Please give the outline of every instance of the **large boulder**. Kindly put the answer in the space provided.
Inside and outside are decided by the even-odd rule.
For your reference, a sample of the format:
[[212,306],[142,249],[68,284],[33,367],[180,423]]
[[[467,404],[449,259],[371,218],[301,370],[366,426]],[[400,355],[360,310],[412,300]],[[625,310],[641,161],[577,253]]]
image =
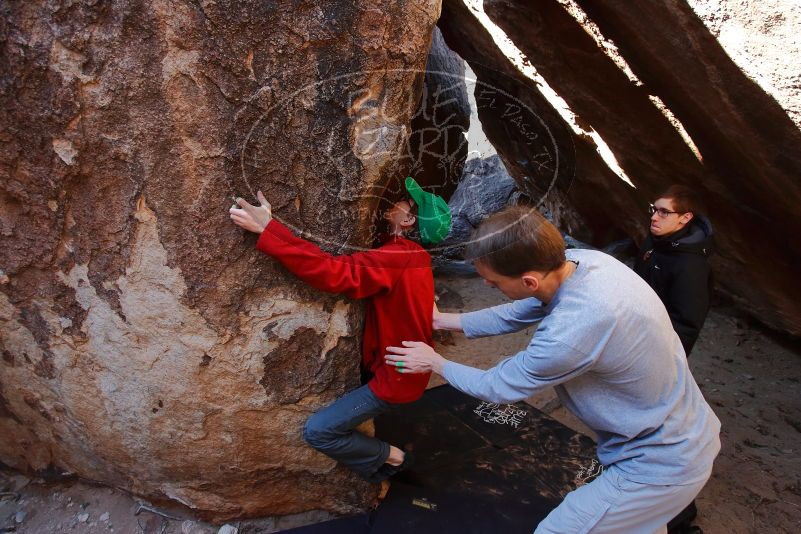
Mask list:
[[[798,92],[783,93],[784,107],[734,61],[697,13],[685,2],[648,2],[633,10],[628,2],[618,0],[606,2],[579,0],[579,4],[602,33],[617,44],[618,51],[651,94],[658,96],[682,124],[696,146],[703,163],[704,174],[665,174],[662,183],[681,182],[696,188],[706,197],[719,245],[719,254],[713,257],[718,282],[742,307],[767,324],[801,336],[801,286],[798,282],[797,267],[801,262],[801,220],[797,217],[801,196],[801,130],[787,113],[801,104]],[[747,11],[750,17],[771,22],[752,25],[752,31],[774,31],[775,26],[784,26],[791,35],[797,34],[796,22],[801,19],[796,5],[786,18],[776,16],[776,8],[769,3],[756,3],[738,8]],[[784,74],[777,77],[791,86],[798,83],[799,56],[789,51],[775,52]],[[677,152],[664,146],[658,161],[667,165],[677,157]],[[642,189],[648,194],[655,190],[652,186]]]
[[471,111],[465,78],[465,62],[446,45],[439,28],[435,28],[426,68],[425,79],[420,105],[411,123],[412,129],[409,144],[413,163],[410,171],[421,186],[447,199],[455,190],[460,180],[468,151],[468,144],[465,134],[469,128]]
[[[583,240],[597,244],[635,232],[639,226],[637,222],[616,217],[619,204],[625,204],[630,211],[636,209],[637,201],[633,188],[621,180],[603,160],[591,138],[577,126],[568,123],[542,93],[536,81],[528,76],[497,45],[493,36],[481,22],[473,9],[460,0],[445,0],[439,26],[448,45],[467,61],[476,76],[474,94],[478,116],[487,139],[492,143],[509,173],[518,183],[520,190],[540,208],[551,213],[562,230]],[[612,198],[615,202],[598,202],[597,198]],[[540,2],[530,7],[538,10]],[[563,42],[550,46],[563,47]]]
[[[575,169],[553,182],[555,192],[562,193],[559,204],[573,208],[580,216],[578,232],[563,222],[561,229],[595,246],[601,245],[621,232],[641,240],[647,230],[646,205],[671,183],[681,183],[699,190],[709,206],[719,245],[719,253],[712,258],[719,287],[766,324],[801,335],[801,286],[796,282],[795,267],[801,260],[801,241],[787,238],[801,232],[801,223],[795,215],[801,198],[801,133],[783,108],[735,63],[686,2],[647,2],[632,11],[629,1],[598,2],[579,0],[576,5],[557,1],[530,3],[508,0],[487,0],[481,8],[521,51],[520,63],[533,66],[556,94],[562,97],[582,130],[599,134],[634,187],[629,186],[594,156],[586,135],[564,135],[564,121],[544,99],[541,84],[520,75],[462,1],[445,0],[440,23],[447,42],[471,64],[480,81],[502,89],[528,104],[552,133],[562,166]],[[482,123],[513,176],[523,187],[528,176],[539,190],[548,181],[526,169],[527,155],[544,151],[539,147],[524,147],[520,135],[503,113],[479,113]],[[473,28],[471,41],[465,41],[465,27]],[[798,56],[786,60],[797,72]],[[527,95],[515,89],[524,84]],[[575,154],[566,143],[573,139]]]
[[518,190],[516,182],[507,172],[499,156],[494,155],[486,158],[472,158],[465,163],[462,179],[448,203],[452,216],[452,227],[446,239],[439,246],[446,249],[455,248],[466,241],[485,218],[511,204],[516,197]]
[[391,178],[408,170],[397,166],[421,92],[422,76],[440,3],[435,0],[306,3],[129,1],[64,3],[41,1],[2,3],[0,129],[0,364],[0,461],[17,469],[65,472],[126,489],[149,499],[178,501],[210,519],[286,514],[317,509],[348,513],[368,507],[376,490],[301,442],[301,426],[307,416],[357,384],[362,308],[358,303],[313,291],[254,250],[255,238],[230,224],[227,211],[235,194],[251,198],[261,188],[272,202],[277,217],[332,252],[345,252],[369,243],[377,197]]
[[797,126],[801,128],[801,71],[798,64],[801,53],[801,34],[797,31],[801,24],[801,3],[794,0],[770,0],[758,3],[736,2],[729,0],[686,0],[693,11],[716,38],[726,53],[748,77],[757,82],[762,89],[773,97],[788,114]]

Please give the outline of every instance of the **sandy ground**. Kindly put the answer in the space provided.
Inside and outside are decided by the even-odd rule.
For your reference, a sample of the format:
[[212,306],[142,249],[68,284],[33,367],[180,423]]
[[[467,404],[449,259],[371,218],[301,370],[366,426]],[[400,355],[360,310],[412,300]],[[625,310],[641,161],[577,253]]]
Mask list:
[[[698,498],[699,517],[696,523],[708,534],[801,532],[801,344],[763,330],[729,308],[717,306],[711,312],[690,361],[694,376],[723,424],[722,447],[712,478]],[[327,514],[314,512],[298,516],[244,521],[216,527],[169,511],[175,520],[141,508],[139,500],[121,491],[68,479],[54,484],[0,470],[0,531],[36,534],[61,532],[78,533],[230,534],[269,533],[328,518]],[[485,369],[524,347],[533,335],[533,327],[515,334],[467,341],[461,334],[445,333],[438,346],[446,357]],[[469,311],[507,301],[504,296],[475,278],[439,277],[436,285],[442,311]],[[587,429],[561,406],[552,391],[546,391],[528,400],[531,404],[575,430],[592,436]],[[432,387],[442,382],[434,379]]]

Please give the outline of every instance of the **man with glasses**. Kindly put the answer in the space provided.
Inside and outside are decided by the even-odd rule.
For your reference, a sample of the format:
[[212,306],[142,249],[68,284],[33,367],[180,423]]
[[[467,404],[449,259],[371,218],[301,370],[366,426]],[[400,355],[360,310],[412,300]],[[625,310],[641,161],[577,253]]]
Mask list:
[[640,249],[633,269],[652,287],[665,305],[674,329],[678,334],[685,352],[689,356],[705,320],[709,306],[711,287],[711,271],[707,259],[714,249],[713,231],[709,220],[702,214],[697,195],[689,188],[679,185],[672,185],[650,206],[650,233]]
[[[633,268],[654,290],[665,305],[673,327],[679,337],[685,353],[688,357],[695,344],[708,312],[711,289],[711,272],[707,259],[713,250],[714,243],[711,223],[701,212],[700,204],[694,191],[682,185],[671,185],[650,207],[650,233],[642,245]],[[694,501],[667,525],[669,533],[675,534],[701,531],[690,525],[697,515],[697,508]]]

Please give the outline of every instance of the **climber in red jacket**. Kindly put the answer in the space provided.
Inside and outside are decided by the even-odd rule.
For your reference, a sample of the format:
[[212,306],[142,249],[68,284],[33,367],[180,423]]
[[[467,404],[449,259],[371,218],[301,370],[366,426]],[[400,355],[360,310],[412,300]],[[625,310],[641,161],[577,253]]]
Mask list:
[[386,365],[383,355],[386,346],[397,346],[404,340],[413,339],[431,343],[434,290],[430,256],[423,247],[404,236],[418,223],[423,243],[435,243],[444,239],[450,228],[450,211],[442,198],[423,191],[412,178],[407,178],[406,187],[412,199],[398,201],[382,215],[389,225],[389,233],[382,236],[382,245],[375,249],[350,255],[332,256],[311,243],[294,235],[288,228],[272,217],[270,205],[260,191],[257,196],[260,206],[254,206],[239,197],[229,213],[233,222],[244,229],[260,234],[256,248],[276,259],[299,278],[319,290],[367,299],[362,349],[362,369],[373,376],[367,384],[349,393],[312,415],[305,424],[303,437],[311,446],[347,466],[368,481],[379,482],[408,467],[412,456],[397,447],[354,430],[361,423],[402,404],[420,399],[431,374],[404,374],[402,369]]

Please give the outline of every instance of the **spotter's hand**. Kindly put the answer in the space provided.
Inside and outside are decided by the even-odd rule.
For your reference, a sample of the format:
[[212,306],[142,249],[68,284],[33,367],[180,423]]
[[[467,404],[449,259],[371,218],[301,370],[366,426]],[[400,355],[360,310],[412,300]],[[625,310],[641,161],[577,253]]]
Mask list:
[[433,371],[441,374],[443,366],[448,361],[433,350],[434,349],[425,343],[413,341],[402,341],[403,347],[386,347],[388,354],[384,355],[387,365],[395,367],[398,372],[405,373],[424,373]]
[[242,198],[236,198],[237,205],[231,207],[229,211],[231,220],[237,225],[246,230],[256,233],[261,234],[272,219],[271,211],[271,207],[261,191],[258,191],[257,196],[260,206],[254,206],[250,204]]

